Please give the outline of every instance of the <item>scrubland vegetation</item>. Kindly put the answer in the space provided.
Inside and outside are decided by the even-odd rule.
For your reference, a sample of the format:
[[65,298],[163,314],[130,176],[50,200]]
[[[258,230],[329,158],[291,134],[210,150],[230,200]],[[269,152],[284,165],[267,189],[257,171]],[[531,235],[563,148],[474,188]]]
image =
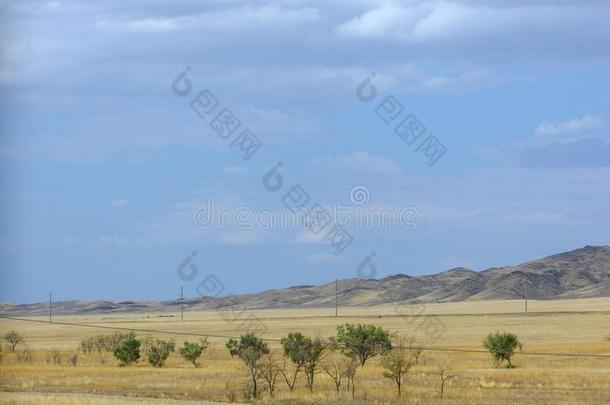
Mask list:
[[[380,403],[495,403],[510,401],[524,403],[602,403],[610,401],[610,358],[527,355],[526,353],[571,353],[610,354],[610,343],[606,340],[609,315],[604,311],[573,314],[557,313],[532,314],[528,320],[522,315],[439,315],[448,331],[432,345],[421,330],[392,315],[334,318],[305,312],[292,315],[289,321],[283,311],[258,314],[269,330],[264,337],[227,329],[230,324],[212,317],[185,322],[125,319],[119,316],[110,321],[93,316],[83,322],[118,327],[186,332],[196,335],[228,333],[236,338],[190,338],[141,332],[112,331],[44,324],[25,325],[16,321],[1,320],[4,347],[0,352],[0,390],[19,393],[0,395],[2,403],[39,403],[42,393],[104,394],[86,401],[116,401],[118,396],[182,400],[201,400],[222,402],[335,403],[374,401]],[[459,352],[437,350],[452,348],[472,350]],[[564,325],[563,329],[553,329],[558,323]]]

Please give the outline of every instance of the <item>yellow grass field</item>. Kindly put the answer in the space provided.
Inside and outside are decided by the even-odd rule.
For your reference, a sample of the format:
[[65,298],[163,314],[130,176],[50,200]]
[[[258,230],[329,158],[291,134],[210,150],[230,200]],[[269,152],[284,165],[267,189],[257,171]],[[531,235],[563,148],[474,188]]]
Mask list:
[[[21,360],[5,346],[0,367],[0,403],[15,404],[65,403],[70,404],[119,404],[144,402],[157,404],[196,403],[192,401],[245,402],[243,392],[248,383],[247,375],[237,360],[231,359],[224,345],[227,339],[219,336],[238,336],[253,317],[266,328],[263,334],[272,349],[280,355],[278,339],[295,330],[308,335],[332,336],[340,323],[370,323],[379,325],[404,337],[414,336],[426,347],[418,365],[414,366],[407,375],[402,398],[397,398],[393,382],[385,377],[377,357],[358,370],[355,380],[355,400],[344,386],[337,395],[332,380],[323,374],[318,374],[313,393],[309,392],[303,383],[292,393],[281,379],[274,403],[316,403],[327,404],[375,402],[380,403],[439,403],[439,368],[444,367],[457,376],[447,384],[443,402],[464,404],[517,403],[610,403],[610,323],[610,298],[556,301],[529,301],[529,313],[523,313],[523,301],[498,301],[433,304],[424,307],[388,306],[353,308],[340,308],[338,317],[334,317],[334,309],[303,309],[251,311],[235,314],[231,321],[217,312],[186,312],[184,322],[180,322],[180,314],[124,314],[77,316],[56,316],[53,324],[0,319],[0,334],[15,330],[23,334],[32,355],[32,362]],[[184,340],[196,341],[197,337],[178,334],[211,335],[211,346],[201,359],[201,368],[195,369],[174,351],[163,368],[151,368],[143,358],[134,366],[120,368],[112,355],[103,366],[96,355],[79,353],[77,366],[71,365],[68,360],[84,337],[114,331],[60,323],[68,323],[138,330],[138,336],[152,335],[166,339],[173,337],[179,347]],[[514,332],[525,345],[514,357],[515,369],[493,368],[490,354],[477,352],[485,335],[498,330]],[[48,364],[47,358],[51,349],[60,350],[62,359],[61,365]],[[609,357],[578,357],[553,355],[564,353],[605,355]],[[473,350],[469,352],[432,350],[451,348]],[[437,325],[433,334],[427,326],[433,320]],[[260,401],[272,401],[264,393]]]

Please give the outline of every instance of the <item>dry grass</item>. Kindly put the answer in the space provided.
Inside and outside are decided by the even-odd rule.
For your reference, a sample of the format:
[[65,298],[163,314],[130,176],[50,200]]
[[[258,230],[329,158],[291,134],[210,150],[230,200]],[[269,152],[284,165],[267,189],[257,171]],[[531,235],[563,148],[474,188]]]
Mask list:
[[[196,370],[173,352],[164,369],[153,369],[142,361],[134,367],[118,368],[114,359],[102,366],[94,355],[80,355],[77,367],[69,365],[68,358],[82,338],[104,332],[90,328],[0,320],[0,333],[15,329],[24,334],[33,354],[32,363],[19,362],[14,354],[5,352],[0,368],[0,390],[14,393],[0,395],[1,403],[122,403],[120,398],[82,394],[103,394],[145,398],[167,398],[183,400],[240,401],[247,379],[238,362],[229,358],[224,345],[225,339],[211,338],[211,348],[201,361],[202,367]],[[423,355],[423,363],[413,368],[408,377],[404,397],[398,402],[391,381],[382,377],[382,370],[376,360],[357,372],[356,381],[356,403],[371,399],[380,403],[438,403],[438,367],[445,365],[459,376],[446,387],[446,403],[610,403],[610,359],[554,357],[515,355],[516,369],[493,369],[489,354],[426,351]],[[425,315],[435,314],[447,330],[433,346],[480,349],[483,337],[491,331],[504,330],[516,333],[525,344],[524,351],[547,353],[585,353],[610,354],[610,342],[603,340],[610,332],[610,299],[530,302],[530,314],[517,313],[523,308],[519,301],[479,302],[427,305]],[[338,318],[334,318],[334,309],[269,310],[255,312],[268,329],[265,337],[279,338],[293,330],[312,335],[331,336],[338,324],[346,322],[365,322],[377,324],[406,336],[427,337],[422,329],[417,327],[422,318],[406,320],[396,314],[393,306],[342,309]],[[59,321],[131,328],[203,334],[239,335],[241,322],[227,322],[215,312],[187,313],[185,322],[152,314],[55,317]],[[320,374],[312,395],[302,385],[291,394],[282,382],[275,401],[285,403],[344,403],[352,398],[343,390],[337,399],[331,380]],[[60,366],[46,364],[46,355],[53,347],[62,351],[63,360]],[[178,344],[197,337],[175,336]],[[63,393],[52,400],[45,393]],[[77,398],[65,393],[79,393]],[[270,343],[277,352],[278,344]]]

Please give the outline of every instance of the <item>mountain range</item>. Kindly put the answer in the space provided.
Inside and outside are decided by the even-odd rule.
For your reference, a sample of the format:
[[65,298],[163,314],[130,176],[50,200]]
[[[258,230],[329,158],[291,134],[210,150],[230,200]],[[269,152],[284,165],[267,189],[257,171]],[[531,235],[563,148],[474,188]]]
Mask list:
[[[512,266],[490,268],[479,272],[461,267],[433,275],[413,276],[405,274],[397,274],[380,279],[344,279],[337,282],[339,306],[367,306],[402,302],[413,303],[452,302],[478,300],[492,300],[515,299],[523,297],[526,283],[528,297],[532,299],[557,299],[610,297],[610,246],[585,246],[585,247]],[[303,285],[251,294],[184,299],[185,310],[199,310],[245,308],[249,309],[330,307],[335,305],[335,281],[321,285]],[[180,310],[180,300],[165,301],[66,301],[53,303],[53,314],[81,314],[143,312],[175,312]],[[0,303],[0,313],[5,316],[48,315],[48,302],[32,304],[20,304]]]

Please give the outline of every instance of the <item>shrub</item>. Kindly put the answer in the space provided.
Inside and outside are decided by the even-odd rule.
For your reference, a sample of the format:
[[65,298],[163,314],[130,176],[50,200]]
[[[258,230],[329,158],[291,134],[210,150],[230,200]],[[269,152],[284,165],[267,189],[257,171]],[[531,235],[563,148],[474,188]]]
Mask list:
[[101,364],[105,364],[106,354],[113,350],[111,343],[111,337],[106,335],[98,335],[82,340],[80,344],[80,349],[83,353],[87,353],[95,351],[98,353],[99,359]]
[[127,366],[138,360],[140,356],[140,341],[136,337],[134,332],[130,332],[125,338],[120,340],[113,352],[114,356],[119,360],[121,366]]
[[8,344],[11,349],[12,352],[15,352],[16,347],[24,342],[24,339],[22,335],[21,335],[14,330],[9,332],[4,335],[4,339]]
[[257,399],[258,393],[258,381],[261,376],[261,359],[264,355],[269,354],[269,349],[266,343],[252,333],[245,334],[247,335],[242,335],[239,339],[231,338],[226,344],[227,349],[232,357],[238,357],[249,371],[252,383],[251,390],[251,396]]
[[483,342],[483,347],[490,352],[494,359],[494,363],[497,367],[499,365],[504,361],[508,362],[506,368],[512,368],[514,367],[511,362],[511,358],[513,355],[515,350],[520,344],[518,337],[512,333],[504,332],[503,333],[495,332],[488,335]]
[[182,357],[187,361],[191,362],[196,369],[199,366],[197,361],[204,351],[208,348],[209,344],[207,338],[203,338],[197,343],[192,343],[185,340],[183,347],[179,351]]
[[32,355],[30,350],[28,346],[26,344],[21,350],[17,351],[17,360],[20,362],[26,362],[31,363],[32,361]]
[[350,359],[346,357],[336,353],[332,353],[332,355],[328,356],[322,363],[321,367],[323,371],[327,376],[331,378],[335,386],[336,392],[338,395],[343,379],[347,376],[347,372],[349,365]]
[[288,386],[294,389],[294,384],[298,371],[302,368],[306,375],[308,387],[312,392],[314,383],[314,378],[317,373],[318,367],[323,358],[323,355],[326,347],[319,337],[312,339],[299,333],[291,333],[280,341],[284,350],[284,356],[290,359],[295,365],[295,371],[293,383]]
[[173,352],[175,348],[175,344],[173,340],[166,341],[158,339],[149,345],[147,354],[149,363],[154,367],[162,367],[169,356],[171,352]]
[[397,387],[397,393],[400,398],[401,394],[401,390],[403,377],[413,365],[413,364],[408,358],[407,354],[401,351],[396,350],[392,350],[382,354],[381,363],[382,367],[386,370],[383,374],[384,377],[391,379],[394,381]]
[[343,354],[349,357],[358,357],[360,364],[363,367],[368,359],[392,349],[391,338],[390,333],[379,327],[374,325],[362,324],[355,325],[351,324],[345,324],[337,327],[337,336],[333,340],[333,348],[340,349]]
[[77,366],[78,358],[78,352],[73,352],[69,359],[71,365],[75,367]]

